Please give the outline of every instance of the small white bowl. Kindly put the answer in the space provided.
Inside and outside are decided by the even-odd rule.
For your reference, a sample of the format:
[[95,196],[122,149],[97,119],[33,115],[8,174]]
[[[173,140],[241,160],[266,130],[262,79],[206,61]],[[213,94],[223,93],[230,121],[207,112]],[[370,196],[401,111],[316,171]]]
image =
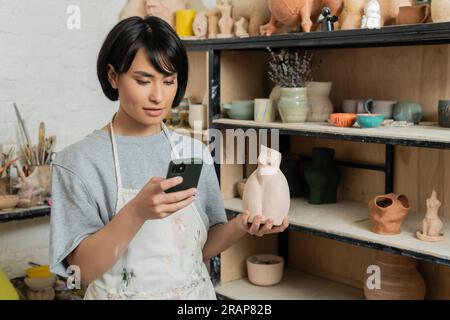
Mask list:
[[277,284],[282,280],[284,268],[284,259],[280,256],[268,254],[256,254],[258,255],[253,255],[247,258],[247,266],[248,278],[250,282],[256,285],[263,286],[269,286]]

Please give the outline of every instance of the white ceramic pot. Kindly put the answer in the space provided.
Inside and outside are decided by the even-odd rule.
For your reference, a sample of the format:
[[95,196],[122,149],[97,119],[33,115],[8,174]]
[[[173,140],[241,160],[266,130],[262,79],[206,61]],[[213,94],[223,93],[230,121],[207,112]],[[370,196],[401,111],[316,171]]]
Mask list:
[[189,126],[195,130],[204,130],[206,127],[206,114],[207,114],[206,110],[206,106],[201,104],[191,104],[189,107]]
[[247,268],[248,278],[250,282],[256,285],[263,286],[269,286],[274,285],[278,283],[282,280],[284,267],[284,260],[281,256],[266,254],[256,254],[258,255],[253,255],[247,258],[246,265],[247,263]]

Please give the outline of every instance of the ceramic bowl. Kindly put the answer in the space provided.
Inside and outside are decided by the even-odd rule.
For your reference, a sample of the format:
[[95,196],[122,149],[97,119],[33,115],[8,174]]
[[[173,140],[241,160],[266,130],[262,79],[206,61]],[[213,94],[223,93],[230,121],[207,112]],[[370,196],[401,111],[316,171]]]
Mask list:
[[49,265],[44,265],[42,266],[38,266],[29,268],[25,270],[27,277],[32,278],[48,278],[52,276],[54,274],[49,271]]
[[269,286],[274,285],[278,283],[282,280],[284,267],[284,259],[280,256],[268,254],[256,254],[258,255],[253,255],[247,258],[246,262],[247,266],[248,278],[250,282],[256,285],[263,286]]
[[253,120],[254,118],[254,101],[252,100],[241,100],[239,101],[233,101],[230,103],[225,103],[223,107],[226,112],[227,116],[232,119],[245,120]]
[[350,113],[334,113],[330,115],[330,123],[331,123],[338,127],[351,127],[355,124],[356,120],[356,114]]
[[374,128],[378,127],[382,124],[384,120],[384,116],[379,114],[357,114],[356,117],[356,122],[363,128]]
[[24,280],[25,284],[27,285],[29,289],[37,291],[38,290],[42,290],[48,288],[52,288],[55,283],[56,279],[56,275],[52,273],[49,277],[43,278],[35,278],[25,277]]
[[0,210],[5,210],[12,209],[16,207],[19,201],[19,197],[16,195],[0,195]]

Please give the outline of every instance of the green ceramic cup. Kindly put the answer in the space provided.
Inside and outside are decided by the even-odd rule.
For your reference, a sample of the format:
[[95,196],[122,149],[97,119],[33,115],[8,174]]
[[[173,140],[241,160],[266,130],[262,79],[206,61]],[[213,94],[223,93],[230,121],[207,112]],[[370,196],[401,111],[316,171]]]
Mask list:
[[419,124],[422,118],[422,107],[419,103],[411,102],[399,102],[394,105],[393,114],[393,116],[395,121],[403,121],[412,122],[417,125]]
[[223,107],[228,117],[232,119],[243,120],[253,120],[254,118],[254,101],[252,100],[236,100],[238,101],[233,101],[229,103],[224,103]]

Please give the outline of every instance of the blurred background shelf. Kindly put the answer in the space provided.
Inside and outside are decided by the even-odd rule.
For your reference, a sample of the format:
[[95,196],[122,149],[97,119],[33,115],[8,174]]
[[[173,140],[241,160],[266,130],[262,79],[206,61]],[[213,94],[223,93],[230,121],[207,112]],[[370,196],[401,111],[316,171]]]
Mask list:
[[51,207],[46,205],[42,205],[44,206],[40,206],[28,208],[14,208],[16,209],[5,211],[7,210],[0,211],[0,223],[5,222],[37,218],[50,215]]

